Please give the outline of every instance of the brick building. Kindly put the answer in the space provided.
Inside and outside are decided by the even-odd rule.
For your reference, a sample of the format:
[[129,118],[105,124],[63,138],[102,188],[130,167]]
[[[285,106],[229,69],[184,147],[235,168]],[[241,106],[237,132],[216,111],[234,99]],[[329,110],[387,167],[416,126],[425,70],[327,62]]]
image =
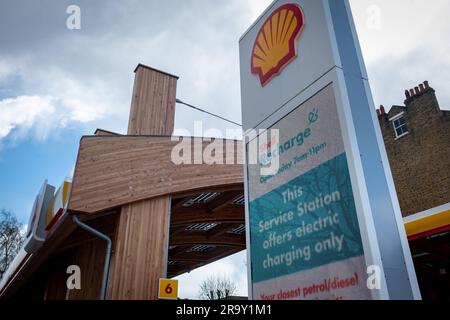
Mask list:
[[388,113],[382,105],[377,112],[378,118],[391,168],[410,246],[423,298],[428,299],[450,299],[450,119],[450,111],[442,110],[439,105],[434,89],[426,81],[413,89],[405,91],[406,99],[403,106],[393,106]]
[[379,120],[398,195],[403,216],[414,214],[450,202],[450,111],[441,110],[434,90],[427,81],[413,89],[405,91],[406,95],[405,106],[393,106],[387,114],[383,106],[378,111]]

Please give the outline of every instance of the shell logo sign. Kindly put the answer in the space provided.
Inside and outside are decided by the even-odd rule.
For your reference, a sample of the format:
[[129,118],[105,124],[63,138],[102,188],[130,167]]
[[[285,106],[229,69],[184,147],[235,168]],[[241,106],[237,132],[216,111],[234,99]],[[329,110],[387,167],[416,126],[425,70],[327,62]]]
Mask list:
[[251,72],[258,75],[262,86],[268,83],[272,78],[280,73],[297,55],[296,42],[305,24],[303,12],[299,5],[292,3],[281,6],[270,15],[263,25],[258,34],[252,51],[251,64]]

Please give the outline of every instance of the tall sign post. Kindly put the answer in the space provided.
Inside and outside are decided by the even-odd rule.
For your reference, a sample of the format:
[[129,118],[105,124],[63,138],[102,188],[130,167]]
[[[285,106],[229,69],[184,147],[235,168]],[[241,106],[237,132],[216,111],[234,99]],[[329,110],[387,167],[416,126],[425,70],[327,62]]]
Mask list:
[[376,121],[375,110],[348,0],[280,0],[272,3],[269,7],[240,39],[240,57],[242,104],[246,152],[245,182],[249,287],[249,297],[253,299],[420,299],[420,294],[381,133]]

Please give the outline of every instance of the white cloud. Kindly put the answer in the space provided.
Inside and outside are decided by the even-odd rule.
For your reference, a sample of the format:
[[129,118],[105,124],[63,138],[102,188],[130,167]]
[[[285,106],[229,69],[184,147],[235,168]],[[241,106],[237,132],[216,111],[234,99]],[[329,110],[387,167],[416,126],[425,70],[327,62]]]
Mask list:
[[[94,80],[83,83],[80,80],[63,75],[59,70],[47,76],[41,75],[47,82],[47,91],[52,93],[57,94],[62,106],[59,113],[60,118],[66,122],[70,121],[84,123],[92,122],[105,116],[114,114],[115,103],[109,98],[113,95],[107,93],[107,90],[102,82]],[[51,83],[51,78],[59,80]]]
[[[30,94],[0,100],[0,141],[8,136],[17,143],[22,139],[29,135],[38,140],[44,140],[48,137],[51,130],[80,125],[86,125],[96,127],[98,121],[102,120],[108,122],[110,130],[123,130],[116,119],[126,119],[127,115],[119,112],[130,107],[120,99],[120,90],[111,89],[108,82],[98,77],[81,77],[64,71],[64,66],[37,66],[35,59],[23,58],[0,59],[0,81],[13,73],[22,80],[22,85]],[[20,64],[20,68],[16,68],[14,72],[6,66]],[[4,88],[4,92],[9,96],[12,89]]]
[[[424,80],[429,80],[431,86],[436,89],[436,93],[442,107],[450,107],[450,93],[447,89],[450,85],[450,79],[446,72],[450,67],[450,42],[443,40],[450,31],[450,22],[447,17],[450,7],[450,2],[446,0],[434,0],[432,6],[423,7],[423,1],[417,0],[403,0],[399,1],[381,0],[350,0],[355,22],[368,72],[376,106],[382,104],[389,108],[392,105],[404,104],[404,90],[416,86]],[[369,13],[367,9],[371,6],[376,6],[379,10],[380,16],[380,29],[371,28],[369,22]]]
[[[232,0],[218,6],[211,3],[186,2],[181,5],[178,1],[170,1],[160,4],[128,1],[128,5],[107,6],[98,11],[101,5],[80,2],[83,18],[81,31],[73,32],[65,30],[64,24],[59,28],[54,20],[60,14],[53,5],[49,10],[48,21],[43,20],[27,32],[16,30],[26,37],[9,38],[12,43],[0,49],[0,81],[12,73],[19,77],[26,92],[54,97],[58,104],[50,120],[62,127],[72,124],[90,124],[86,127],[102,126],[113,131],[124,132],[127,124],[133,80],[133,68],[140,62],[180,75],[178,94],[182,99],[239,122],[240,118],[239,67],[237,41],[241,34],[272,0],[253,0],[244,2]],[[223,130],[229,126],[221,121],[179,106],[175,123],[178,128],[189,128],[194,120],[208,120],[208,128],[216,127]],[[11,53],[11,48],[21,48],[18,52]],[[172,24],[165,23],[171,16]],[[23,46],[24,41],[34,46]],[[34,41],[37,35],[43,41]],[[27,28],[18,24],[16,28]],[[202,10],[209,11],[206,16]],[[17,22],[11,21],[12,27]]]
[[[219,5],[192,1],[140,2],[128,0],[111,6],[104,6],[105,2],[79,1],[82,12],[82,30],[68,31],[60,20],[66,11],[55,5],[49,6],[46,18],[30,25],[26,14],[34,16],[33,4],[29,3],[23,8],[10,5],[2,11],[22,12],[20,22],[2,15],[20,37],[13,37],[0,33],[5,40],[0,51],[0,94],[5,93],[9,96],[14,88],[8,87],[7,77],[12,75],[20,78],[22,90],[28,95],[49,96],[55,100],[55,110],[46,121],[61,127],[86,123],[85,129],[101,126],[114,131],[124,132],[127,124],[133,81],[133,68],[141,62],[179,75],[178,98],[239,122],[240,118],[240,102],[238,40],[241,35],[272,1],[268,0],[230,0]],[[450,6],[447,0],[438,0],[424,11],[422,1],[414,0],[389,1],[350,0],[367,65],[376,104],[388,105],[403,103],[403,90],[429,79],[443,105],[450,105],[450,94],[445,90],[450,84],[450,80],[441,69],[450,67],[450,60],[446,54],[450,49],[450,43],[442,40],[442,36],[450,32],[450,24],[446,16]],[[176,127],[191,129],[194,120],[206,119],[208,128],[226,129],[228,124],[178,105],[176,117]],[[380,29],[370,29],[367,8],[374,5],[380,8]],[[39,134],[25,128],[23,132]]]
[[0,100],[0,139],[1,139],[7,136],[15,129],[20,129],[15,133],[20,137],[26,134],[30,129],[34,128],[38,138],[41,139],[45,139],[49,131],[49,121],[48,121],[55,112],[54,100],[50,97],[46,96],[20,96],[12,99],[6,99]]

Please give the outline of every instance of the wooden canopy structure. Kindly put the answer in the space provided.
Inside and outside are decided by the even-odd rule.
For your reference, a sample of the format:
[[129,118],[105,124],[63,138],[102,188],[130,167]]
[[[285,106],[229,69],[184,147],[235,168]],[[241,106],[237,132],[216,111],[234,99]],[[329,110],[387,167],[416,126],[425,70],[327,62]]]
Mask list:
[[[107,290],[109,299],[157,299],[158,278],[174,277],[245,249],[245,229],[243,183],[242,142],[216,139],[223,147],[213,149],[214,156],[234,160],[225,164],[194,163],[195,152],[211,152],[211,141],[204,142],[201,138],[183,137],[173,137],[177,77],[140,64],[135,70],[136,74],[127,136],[99,129],[93,136],[82,136],[76,163],[67,214],[63,216],[48,234],[44,245],[37,253],[27,256],[17,273],[0,293],[1,297],[16,297],[42,299],[97,299],[99,295],[106,247],[104,241],[76,226],[70,217],[75,214],[84,222],[113,239],[113,249]],[[82,290],[70,290],[66,288],[67,267],[74,264],[81,268]],[[173,151],[181,140],[188,142],[192,163],[177,164],[172,161]]]

